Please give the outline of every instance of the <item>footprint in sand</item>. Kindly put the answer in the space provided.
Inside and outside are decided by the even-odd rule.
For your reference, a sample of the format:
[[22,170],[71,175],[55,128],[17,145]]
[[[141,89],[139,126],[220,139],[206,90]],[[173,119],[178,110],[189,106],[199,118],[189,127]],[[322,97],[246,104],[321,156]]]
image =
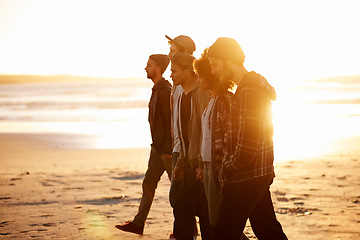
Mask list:
[[119,180],[136,180],[143,179],[145,175],[143,173],[131,172],[125,172],[127,173],[122,173],[121,176],[117,177],[111,177],[112,179]]
[[279,208],[276,212],[276,213],[281,214],[299,215],[310,215],[315,211],[319,211],[319,209],[315,208],[307,208],[297,207],[291,208],[286,207],[282,208]]
[[16,177],[15,178],[11,178],[10,181],[17,181],[22,179],[23,178]]
[[39,228],[41,229],[37,229],[36,231],[41,232],[49,231],[46,229]]
[[341,177],[337,177],[338,180],[346,180],[347,176],[343,176]]
[[54,184],[60,184],[64,185],[66,183],[64,182],[56,180],[46,179],[45,180],[40,182],[43,186],[54,186]]
[[290,200],[288,198],[284,197],[279,197],[276,199],[280,202],[287,202]]
[[83,190],[86,188],[80,187],[65,187],[67,188],[63,188],[63,190]]
[[296,201],[303,200],[303,198],[297,197],[293,197],[289,199],[292,201]]
[[0,223],[0,227],[4,227],[6,225],[10,223],[9,221],[4,221]]
[[98,199],[85,200],[78,202],[82,204],[99,205],[108,205],[117,204],[123,202],[127,197],[123,195],[121,196],[110,197],[106,197]]
[[7,200],[11,199],[11,197],[0,197],[0,200]]
[[44,186],[46,187],[49,186],[54,186],[52,184],[46,181],[41,181],[43,182],[39,182]]
[[42,225],[42,226],[49,227],[56,227],[57,226],[56,223],[45,223],[43,224]]
[[302,205],[300,206],[304,205],[304,202],[294,202],[293,204],[297,206],[299,206]]
[[285,196],[287,194],[285,192],[281,192],[277,190],[273,192],[276,196],[277,195]]

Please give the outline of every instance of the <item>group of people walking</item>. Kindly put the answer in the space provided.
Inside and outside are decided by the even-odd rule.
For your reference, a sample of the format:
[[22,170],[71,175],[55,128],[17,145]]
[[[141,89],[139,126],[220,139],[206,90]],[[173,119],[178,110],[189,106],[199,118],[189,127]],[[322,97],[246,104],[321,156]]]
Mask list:
[[[199,59],[194,58],[193,53],[196,49],[195,42],[188,36],[181,35],[173,39],[166,36],[170,45],[170,54],[154,54],[149,57],[146,68],[147,76],[154,84],[149,104],[149,121],[152,139],[150,156],[146,173],[142,184],[143,192],[138,212],[133,220],[116,226],[118,229],[142,235],[146,219],[151,207],[157,185],[162,175],[166,171],[171,182],[169,201],[173,209],[174,220],[173,231],[170,238],[180,240],[191,240],[198,235],[196,217],[198,217],[202,239],[248,239],[243,232],[248,218],[257,239],[271,239],[282,240],[287,238],[276,218],[270,193],[270,187],[274,177],[273,129],[271,107],[271,103],[277,97],[274,88],[259,73],[247,71],[244,65],[245,55],[238,42],[231,38],[218,38],[210,47],[205,50]],[[162,77],[170,62],[173,85]],[[235,94],[230,91],[236,87]]]

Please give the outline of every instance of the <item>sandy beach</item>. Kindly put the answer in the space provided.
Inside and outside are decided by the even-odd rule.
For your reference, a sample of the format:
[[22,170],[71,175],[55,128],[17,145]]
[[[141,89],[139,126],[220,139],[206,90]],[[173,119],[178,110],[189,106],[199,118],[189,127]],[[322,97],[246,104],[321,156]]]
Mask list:
[[[119,231],[114,226],[119,223],[132,219],[137,210],[141,194],[141,184],[147,164],[149,148],[131,149],[86,149],[80,145],[86,142],[86,137],[73,135],[51,134],[0,134],[0,239],[156,239],[167,239],[172,230],[173,217],[171,208],[168,202],[168,192],[170,184],[164,174],[159,184],[153,205],[145,227],[144,235],[140,237],[136,235]],[[360,239],[360,158],[359,151],[309,160],[276,162],[276,178],[271,188],[275,211],[289,239],[304,240],[312,239],[316,240],[331,239],[341,240]],[[256,239],[248,222],[245,233],[251,239]]]

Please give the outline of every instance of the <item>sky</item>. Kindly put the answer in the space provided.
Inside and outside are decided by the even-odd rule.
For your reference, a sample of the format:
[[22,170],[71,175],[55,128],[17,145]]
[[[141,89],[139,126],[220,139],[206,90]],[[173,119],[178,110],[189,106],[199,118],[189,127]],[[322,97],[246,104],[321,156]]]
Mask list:
[[197,57],[219,37],[233,37],[240,43],[246,55],[245,66],[249,71],[257,71],[276,85],[300,84],[304,81],[344,75],[360,75],[360,3],[355,0],[312,0],[292,1],[288,0],[214,1],[207,1],[135,0],[131,1],[91,0],[0,0],[0,74],[33,74],[40,75],[71,74],[75,75],[118,78],[133,77],[146,77],[144,69],[149,55],[156,53],[168,54],[169,48],[164,34],[174,37],[181,35],[188,35],[195,41],[197,49],[194,55]]

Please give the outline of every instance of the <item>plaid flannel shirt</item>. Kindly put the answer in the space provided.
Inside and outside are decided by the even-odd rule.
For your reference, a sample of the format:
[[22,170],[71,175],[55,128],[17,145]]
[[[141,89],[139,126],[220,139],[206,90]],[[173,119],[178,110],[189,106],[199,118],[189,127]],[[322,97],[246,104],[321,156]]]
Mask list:
[[212,159],[211,159],[213,175],[216,188],[220,191],[221,189],[219,178],[219,173],[221,169],[223,160],[224,158],[225,146],[227,135],[227,124],[229,120],[229,103],[231,98],[233,94],[227,91],[224,95],[218,96],[214,106],[212,120],[213,124],[212,131],[212,140],[211,145],[212,143],[211,151],[212,151],[211,155]]
[[228,124],[228,132],[226,141],[226,145],[224,157],[219,179],[222,187],[228,183],[233,183],[245,181],[268,175],[274,175],[274,171],[273,162],[274,158],[273,149],[273,129],[271,107],[271,100],[275,100],[276,96],[275,91],[269,83],[261,75],[251,72],[244,77],[239,85],[235,94],[230,103],[230,114]]

